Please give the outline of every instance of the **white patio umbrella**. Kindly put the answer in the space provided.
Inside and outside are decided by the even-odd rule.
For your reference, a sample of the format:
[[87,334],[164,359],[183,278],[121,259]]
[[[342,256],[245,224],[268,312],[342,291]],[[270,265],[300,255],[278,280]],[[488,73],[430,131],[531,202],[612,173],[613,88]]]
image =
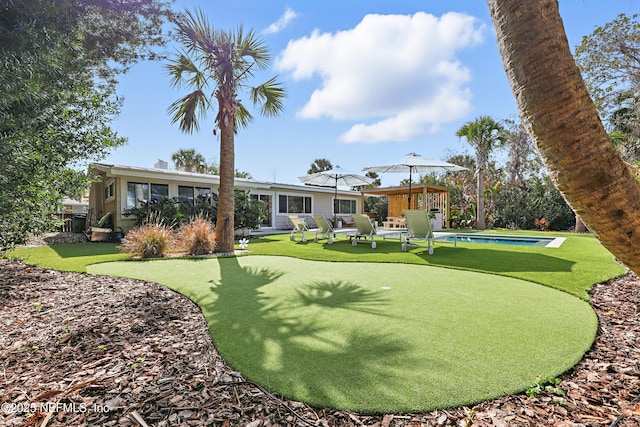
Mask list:
[[440,160],[428,159],[415,153],[409,153],[399,161],[388,165],[381,166],[365,167],[363,171],[370,171],[380,173],[409,173],[409,185],[408,208],[411,209],[411,195],[412,173],[451,172],[467,170],[467,168]]
[[337,196],[338,186],[343,186],[352,187],[366,185],[373,183],[374,180],[362,175],[342,169],[339,165],[330,170],[323,171],[299,177],[300,181],[305,184],[317,186],[330,187],[335,188],[334,209],[334,220],[336,217],[336,211],[335,200],[337,200]]

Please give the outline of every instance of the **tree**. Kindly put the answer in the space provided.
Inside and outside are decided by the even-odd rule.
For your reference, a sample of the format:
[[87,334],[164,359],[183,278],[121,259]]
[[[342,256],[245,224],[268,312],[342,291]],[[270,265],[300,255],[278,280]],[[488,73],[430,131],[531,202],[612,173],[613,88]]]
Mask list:
[[[213,163],[207,164],[207,165],[205,173],[207,173],[213,175],[220,175],[220,170],[219,165],[215,162],[211,162]],[[250,173],[236,169],[234,173],[234,177],[237,178],[252,179],[252,177]]]
[[240,171],[237,169],[235,169],[234,176],[236,178],[248,179],[252,179],[252,178],[251,174],[245,171]]
[[640,187],[611,143],[580,73],[571,54],[556,0],[543,0],[523,2],[519,0],[487,0],[505,69],[520,111],[522,120],[543,159],[553,181],[571,207],[608,250],[636,273],[640,272]]
[[640,25],[637,21],[638,15],[628,16],[621,14],[614,20],[596,29],[589,35],[582,38],[580,45],[576,46],[575,53],[575,61],[583,75],[587,87],[599,111],[604,113],[603,118],[607,119],[620,108],[620,102],[637,99],[640,80]]
[[161,30],[164,17],[169,13],[168,5],[158,0],[124,2],[113,0],[62,0],[54,2],[42,0],[13,0],[2,2],[0,19],[0,138],[0,250],[25,241],[30,233],[40,233],[51,229],[56,223],[55,214],[64,195],[82,192],[88,187],[88,177],[74,169],[82,162],[101,159],[112,148],[126,142],[109,128],[109,123],[119,113],[121,101],[115,95],[117,77],[137,60],[154,57],[153,48],[164,43]]
[[505,144],[508,150],[508,159],[506,167],[506,180],[508,184],[518,187],[523,187],[528,176],[536,175],[541,171],[545,171],[540,158],[536,150],[532,140],[521,122],[509,119],[505,120]]
[[575,50],[575,57],[588,89],[609,132],[620,132],[624,136],[616,140],[618,149],[626,160],[638,159],[640,155],[640,27],[637,14],[630,17],[621,14],[614,20],[596,29],[589,35],[583,37],[581,43]]
[[315,159],[310,168],[307,172],[307,174],[311,174],[329,170],[333,169],[333,167],[332,163],[328,160],[324,158],[318,158],[320,159]]
[[485,230],[485,205],[484,201],[485,185],[485,172],[490,154],[493,149],[504,142],[504,130],[502,126],[487,115],[465,124],[456,132],[456,136],[461,137],[465,137],[468,143],[475,149],[477,169],[477,185],[476,228],[479,230]]
[[238,129],[247,125],[254,118],[238,97],[241,91],[248,91],[250,100],[259,107],[259,113],[268,116],[275,116],[283,110],[282,101],[286,94],[284,87],[273,78],[255,87],[248,87],[247,81],[254,76],[254,71],[266,69],[270,59],[267,49],[253,31],[245,33],[241,27],[235,32],[226,32],[214,29],[209,23],[202,10],[195,13],[188,11],[173,18],[178,40],[185,49],[167,64],[173,86],[180,87],[183,83],[192,88],[192,92],[175,101],[169,108],[173,123],[178,122],[181,130],[187,134],[199,129],[199,119],[203,119],[211,105],[217,104],[217,112],[214,123],[220,134],[220,178],[218,216],[216,227],[218,252],[232,253],[234,249],[234,176],[235,170],[234,137]]
[[181,149],[171,155],[171,159],[174,163],[176,170],[200,173],[206,173],[208,167],[205,159],[203,155],[199,153],[196,153],[195,149]]
[[504,121],[505,127],[505,145],[507,149],[507,157],[505,178],[502,186],[496,193],[495,225],[500,227],[529,229],[536,228],[536,221],[544,224],[546,229],[559,230],[566,230],[573,226],[575,221],[575,216],[558,191],[553,185],[529,135],[520,121],[509,119]]

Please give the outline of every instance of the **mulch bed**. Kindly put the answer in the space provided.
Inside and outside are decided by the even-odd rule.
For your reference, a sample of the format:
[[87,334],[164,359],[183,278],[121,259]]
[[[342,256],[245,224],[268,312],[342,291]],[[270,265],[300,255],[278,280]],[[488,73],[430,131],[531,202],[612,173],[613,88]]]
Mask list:
[[441,410],[423,414],[384,414],[373,416],[308,406],[280,398],[247,381],[225,363],[213,347],[206,324],[198,307],[185,297],[161,286],[143,281],[52,271],[29,266],[17,261],[0,260],[0,426],[136,426],[371,426],[387,427],[398,426],[640,426],[640,305],[639,278],[633,274],[595,286],[590,295],[600,320],[600,330],[593,348],[573,370],[563,375],[559,387],[567,393],[563,400],[556,391],[544,391],[535,399],[522,394],[508,396],[474,406]]

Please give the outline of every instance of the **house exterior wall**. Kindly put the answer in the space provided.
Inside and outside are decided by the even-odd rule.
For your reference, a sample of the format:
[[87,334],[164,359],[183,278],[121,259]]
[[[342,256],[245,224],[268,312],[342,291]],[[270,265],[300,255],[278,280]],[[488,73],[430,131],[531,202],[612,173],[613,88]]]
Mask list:
[[[134,217],[124,217],[123,211],[127,209],[128,187],[129,183],[166,185],[168,189],[168,196],[174,198],[178,196],[179,186],[188,186],[208,188],[214,193],[218,193],[219,177],[210,175],[181,173],[173,171],[98,164],[94,171],[101,180],[92,184],[90,194],[90,206],[92,210],[92,224],[108,212],[112,212],[114,229],[125,233],[134,227]],[[311,187],[307,186],[280,184],[237,179],[235,189],[248,191],[250,195],[255,195],[263,200],[270,200],[272,212],[269,224],[273,230],[288,230],[292,227],[287,215],[294,214],[304,217],[309,217],[313,214],[321,214],[328,218],[333,218],[334,189]],[[353,206],[357,213],[362,213],[364,201],[362,193],[339,190],[337,199],[354,201],[346,203],[351,207]],[[297,209],[299,203],[310,203],[301,208],[302,212],[289,213],[288,208]],[[349,213],[337,216],[349,217]]]
[[[288,217],[290,214],[297,215],[305,220],[310,226],[315,226],[310,215],[322,215],[329,219],[334,218],[334,212],[333,210],[335,195],[334,193],[318,192],[314,192],[312,188],[308,187],[300,187],[299,191],[281,191],[277,192],[278,196],[302,196],[311,197],[312,201],[311,212],[297,213],[281,212],[281,198],[277,197],[277,204],[275,208],[276,216],[274,229],[283,230],[291,229],[292,225]],[[347,200],[354,201],[355,211],[351,213],[363,213],[364,202],[363,197],[360,193],[351,192],[350,193],[338,192],[338,200]],[[343,220],[343,222],[349,222],[350,213],[340,213],[335,215]]]

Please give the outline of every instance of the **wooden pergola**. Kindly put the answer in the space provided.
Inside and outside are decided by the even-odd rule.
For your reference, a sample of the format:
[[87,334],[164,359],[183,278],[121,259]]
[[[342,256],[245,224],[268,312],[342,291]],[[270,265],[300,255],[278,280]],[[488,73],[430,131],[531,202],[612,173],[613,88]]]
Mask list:
[[[437,210],[442,214],[443,228],[449,228],[450,191],[448,187],[432,184],[426,184],[414,183],[411,187],[411,205],[410,209],[423,209],[428,211]],[[408,209],[409,185],[403,186],[388,187],[367,189],[362,192],[366,195],[386,195],[388,198],[388,217],[398,217],[402,216],[404,210]]]

